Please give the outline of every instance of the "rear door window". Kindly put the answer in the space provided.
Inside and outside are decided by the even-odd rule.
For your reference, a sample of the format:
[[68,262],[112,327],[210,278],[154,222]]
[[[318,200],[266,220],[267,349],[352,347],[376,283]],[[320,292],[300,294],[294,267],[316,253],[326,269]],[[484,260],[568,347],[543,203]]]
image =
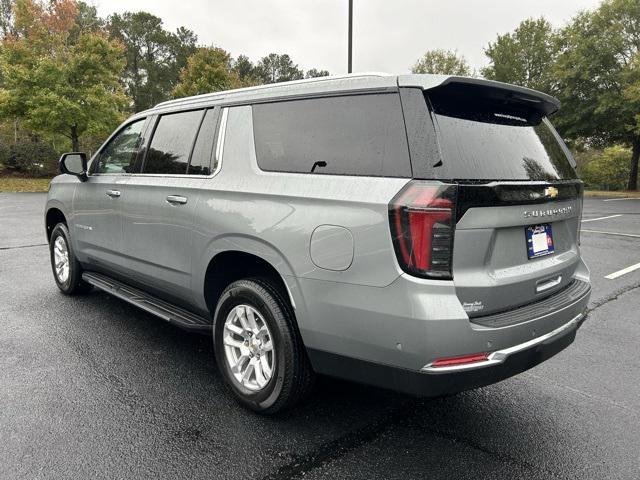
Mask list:
[[142,173],[149,174],[186,174],[190,155],[203,114],[202,110],[163,114],[158,120],[146,156]]
[[188,174],[193,175],[210,175],[215,169],[213,154],[216,135],[216,127],[218,116],[218,111],[213,109],[208,109],[198,131],[198,136],[195,143],[188,170]]
[[398,93],[370,94],[296,100],[252,105],[257,162],[260,168],[267,171],[306,173],[398,177],[411,177],[411,170],[406,135]]

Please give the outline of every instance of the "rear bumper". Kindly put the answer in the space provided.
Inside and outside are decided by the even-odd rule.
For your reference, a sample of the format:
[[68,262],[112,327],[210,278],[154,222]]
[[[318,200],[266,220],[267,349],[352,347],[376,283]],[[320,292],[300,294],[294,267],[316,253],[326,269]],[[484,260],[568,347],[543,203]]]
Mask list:
[[[403,275],[390,285],[381,288],[322,281],[300,279],[296,310],[300,331],[313,367],[318,373],[426,396],[446,394],[496,382],[532,367],[561,350],[573,341],[578,326],[582,323],[590,295],[589,273],[581,261],[573,277],[587,286],[577,295],[571,296],[570,301],[554,303],[552,298],[508,312],[509,317],[518,317],[518,323],[500,321],[497,328],[474,323],[463,309],[452,281],[425,280]],[[470,367],[436,371],[428,367],[436,360],[483,353],[491,352],[490,360]]]
[[428,364],[420,371],[409,370],[341,356],[317,350],[310,349],[309,354],[314,365],[321,366],[321,370],[327,372],[341,372],[340,377],[355,381],[410,394],[426,397],[442,396],[480,387],[495,383],[525,371],[554,356],[573,342],[577,331],[585,319],[585,314],[580,314],[555,330],[543,336],[509,348],[494,352],[487,362],[451,367],[432,368]]

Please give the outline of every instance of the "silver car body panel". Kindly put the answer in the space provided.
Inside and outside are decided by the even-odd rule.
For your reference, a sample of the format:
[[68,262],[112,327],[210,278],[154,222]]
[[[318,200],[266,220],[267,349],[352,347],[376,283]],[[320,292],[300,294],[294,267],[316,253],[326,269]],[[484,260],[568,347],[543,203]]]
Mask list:
[[[513,251],[511,237],[524,235],[521,228],[533,222],[524,215],[532,206],[471,208],[456,225],[453,262],[454,280],[426,280],[403,273],[396,258],[389,228],[389,202],[412,179],[338,175],[314,175],[262,171],[258,166],[254,141],[251,103],[298,96],[398,89],[398,85],[430,89],[452,80],[501,87],[497,82],[446,76],[370,74],[273,85],[205,95],[163,103],[126,121],[177,110],[221,106],[223,119],[217,135],[218,169],[210,176],[150,175],[139,174],[93,175],[84,183],[71,176],[57,176],[52,182],[46,209],[59,208],[68,220],[77,257],[87,269],[99,265],[190,305],[194,312],[207,313],[204,287],[208,264],[219,254],[228,251],[244,252],[259,257],[274,267],[286,285],[294,307],[301,335],[306,348],[417,372],[435,359],[477,352],[505,350],[555,332],[583,313],[588,297],[538,318],[504,328],[488,328],[472,323],[462,303],[476,301],[491,305],[492,296],[510,296],[522,304],[536,300],[536,294],[531,289],[539,280],[561,275],[561,288],[573,279],[589,282],[589,272],[581,259],[576,235],[581,211],[581,202],[568,201],[553,206],[573,208],[551,216],[558,254],[531,262],[523,261],[524,249]],[[555,99],[520,87],[507,86],[515,92],[535,96],[552,107]],[[188,199],[179,205],[166,201],[169,196]],[[106,190],[119,190],[119,198],[108,197]]]

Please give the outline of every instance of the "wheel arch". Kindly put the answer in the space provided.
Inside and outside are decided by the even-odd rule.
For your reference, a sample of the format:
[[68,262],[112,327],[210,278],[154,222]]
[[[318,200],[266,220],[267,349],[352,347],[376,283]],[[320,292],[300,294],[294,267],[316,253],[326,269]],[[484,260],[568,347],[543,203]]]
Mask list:
[[212,256],[204,270],[204,276],[202,284],[202,291],[207,309],[213,314],[217,302],[224,289],[232,282],[243,278],[258,277],[270,279],[280,291],[282,295],[289,299],[294,310],[296,310],[297,302],[285,277],[270,261],[252,251],[241,249],[220,251]]
[[51,237],[51,234],[55,226],[59,223],[64,223],[68,226],[67,218],[61,209],[56,206],[52,206],[47,209],[45,216],[45,222],[47,241],[49,241]]

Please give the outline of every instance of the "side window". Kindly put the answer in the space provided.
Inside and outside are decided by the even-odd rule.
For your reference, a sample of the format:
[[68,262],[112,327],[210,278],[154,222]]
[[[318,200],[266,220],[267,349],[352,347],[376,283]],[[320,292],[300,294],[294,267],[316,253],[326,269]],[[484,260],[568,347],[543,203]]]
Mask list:
[[146,119],[140,119],[123,128],[105,147],[100,153],[95,164],[91,168],[91,173],[127,173],[131,172],[134,165],[140,144],[141,132]]
[[411,167],[403,117],[398,94],[372,94],[286,101],[253,105],[254,131],[258,164],[262,170],[304,173],[399,177],[411,177]]
[[189,157],[198,128],[204,111],[200,110],[161,115],[159,119],[149,146],[143,168],[143,173],[152,174],[186,174]]
[[195,175],[210,175],[216,168],[215,161],[213,153],[215,141],[218,112],[213,109],[208,109],[200,126],[188,170],[188,174]]

